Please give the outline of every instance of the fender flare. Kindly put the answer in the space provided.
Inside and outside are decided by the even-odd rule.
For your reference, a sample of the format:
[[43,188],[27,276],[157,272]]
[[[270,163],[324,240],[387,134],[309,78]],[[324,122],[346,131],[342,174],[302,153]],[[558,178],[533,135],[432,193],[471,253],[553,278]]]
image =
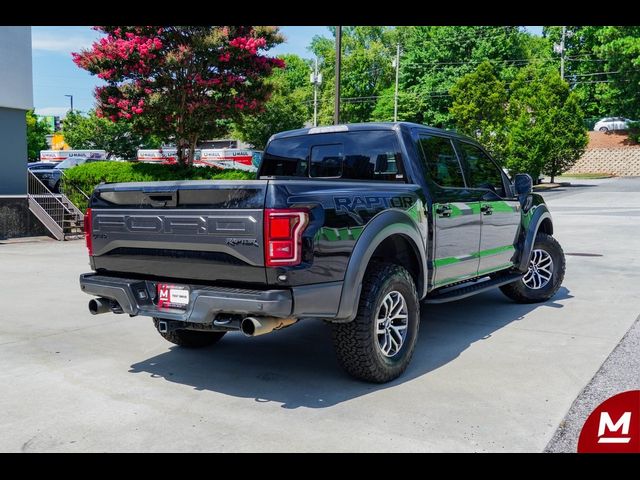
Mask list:
[[401,235],[407,239],[412,246],[419,261],[419,274],[422,279],[422,288],[417,292],[420,299],[425,296],[427,283],[426,279],[427,269],[424,241],[414,221],[405,212],[398,210],[386,210],[373,218],[365,228],[356,243],[349,259],[342,288],[339,306],[336,317],[332,321],[339,323],[351,322],[357,314],[358,306],[365,270],[377,247],[386,239],[393,235]]
[[528,267],[529,260],[538,231],[540,226],[545,219],[549,219],[552,223],[552,219],[548,209],[544,203],[536,206],[532,213],[525,232],[522,244],[521,254],[517,269],[522,272],[526,272]]

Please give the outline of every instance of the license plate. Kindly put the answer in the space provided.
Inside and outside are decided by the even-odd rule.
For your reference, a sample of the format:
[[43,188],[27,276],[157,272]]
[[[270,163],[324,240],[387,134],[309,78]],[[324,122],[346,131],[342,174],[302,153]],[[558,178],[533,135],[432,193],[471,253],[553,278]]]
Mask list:
[[187,287],[169,284],[158,284],[157,287],[158,298],[157,305],[161,308],[177,308],[186,309],[189,303],[189,290]]

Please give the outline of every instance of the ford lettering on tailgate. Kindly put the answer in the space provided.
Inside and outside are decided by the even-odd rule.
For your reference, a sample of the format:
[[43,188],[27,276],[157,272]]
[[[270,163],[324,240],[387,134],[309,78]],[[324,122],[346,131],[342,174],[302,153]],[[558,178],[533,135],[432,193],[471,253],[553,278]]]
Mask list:
[[201,235],[213,234],[224,235],[255,235],[257,222],[254,217],[245,215],[244,216],[192,215],[171,216],[167,215],[123,215],[103,214],[96,216],[93,227],[95,232],[102,232],[107,233],[116,232],[172,234]]

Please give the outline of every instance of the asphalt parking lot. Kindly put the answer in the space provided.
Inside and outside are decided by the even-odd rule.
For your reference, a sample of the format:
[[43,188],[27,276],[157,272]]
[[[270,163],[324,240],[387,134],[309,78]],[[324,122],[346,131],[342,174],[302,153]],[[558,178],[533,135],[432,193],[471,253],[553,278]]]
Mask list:
[[217,345],[207,350],[185,351],[166,342],[155,332],[150,319],[108,314],[92,317],[86,309],[89,297],[79,291],[77,276],[89,269],[83,242],[0,243],[0,445],[0,451],[501,451],[543,451],[572,405],[640,314],[638,275],[640,263],[640,178],[587,181],[545,193],[554,219],[556,235],[568,256],[565,283],[554,300],[538,305],[517,305],[495,291],[450,304],[424,306],[419,340],[412,364],[403,377],[382,387],[353,381],[340,370],[333,354],[328,328],[320,322],[301,323],[284,331],[256,338],[228,335]]

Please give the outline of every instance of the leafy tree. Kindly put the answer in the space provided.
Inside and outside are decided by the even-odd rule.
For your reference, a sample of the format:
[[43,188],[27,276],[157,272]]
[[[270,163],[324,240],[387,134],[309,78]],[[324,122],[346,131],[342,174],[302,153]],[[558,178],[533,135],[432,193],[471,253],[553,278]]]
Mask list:
[[[499,77],[497,70],[490,62],[482,62],[475,71],[462,77],[451,90],[453,102],[450,112],[460,131],[476,139],[485,146],[514,172],[527,172],[537,179],[541,172],[551,176],[553,181],[556,176],[570,168],[583,153],[587,143],[587,137],[583,122],[583,114],[579,106],[578,96],[570,91],[567,83],[561,80],[554,66],[534,64],[520,68],[511,82]],[[514,74],[503,69],[503,76]]]
[[561,80],[557,72],[527,67],[521,70],[510,86],[511,94],[509,99],[507,129],[508,127],[507,167],[516,172],[527,172],[535,179],[542,173],[550,175],[552,183],[556,176],[570,168],[584,152],[588,139],[583,122],[583,115],[577,95],[569,90],[567,83]]
[[231,26],[107,26],[95,28],[106,35],[89,48],[73,55],[74,62],[80,67],[106,81],[107,85],[96,88],[97,116],[105,116],[112,121],[131,120],[138,131],[151,131],[165,140],[174,139],[180,164],[192,164],[197,140],[215,137],[222,130],[226,130],[228,121],[238,118],[241,113],[258,110],[270,93],[271,87],[265,80],[275,68],[283,67],[281,60],[267,56],[262,53],[283,41],[277,27]]
[[37,161],[39,158],[40,150],[46,150],[48,147],[46,140],[46,135],[51,133],[49,127],[45,122],[38,119],[33,110],[26,111],[27,143],[28,157],[29,161]]
[[[392,61],[395,55],[397,39],[395,30],[388,27],[378,26],[344,26],[342,31],[341,88],[340,122],[344,123],[369,121],[376,106],[376,99],[393,83],[394,73]],[[335,45],[335,28],[330,26],[331,38],[317,36],[313,38],[310,49],[319,60],[323,79],[319,96],[319,124],[332,124],[334,113]]]
[[[567,26],[567,35],[565,39],[565,76],[579,97],[582,108],[589,117],[615,116],[640,117],[640,26]],[[559,43],[561,38],[561,27],[551,26],[544,28],[544,33],[552,42]]]
[[[400,65],[400,89],[406,101],[399,101],[399,119],[428,124],[439,127],[450,127],[453,123],[449,109],[452,103],[449,91],[461,77],[473,71],[483,61],[489,58],[501,76],[509,76],[502,71],[515,71],[516,67],[531,61],[539,51],[529,39],[530,35],[516,26],[412,26],[399,28],[398,36],[402,39],[403,49]],[[377,115],[382,117],[383,109],[376,109]],[[385,97],[380,101],[387,101]]]
[[486,147],[498,160],[503,161],[507,142],[506,119],[506,110],[508,95],[505,83],[497,77],[496,68],[488,60],[479,65],[475,71],[460,78],[451,90],[452,102],[450,113],[455,123],[457,130],[474,138]]
[[74,149],[104,149],[109,157],[118,157],[126,159],[136,158],[136,153],[139,148],[158,148],[162,143],[160,138],[147,134],[138,133],[134,128],[132,121],[123,119],[117,122],[113,122],[105,118],[99,117],[93,109],[86,117],[75,111],[68,113],[63,124],[63,134],[66,142]]
[[251,144],[256,148],[263,149],[271,135],[281,131],[289,130],[303,127],[305,122],[310,116],[311,87],[309,83],[310,64],[296,55],[284,55],[280,57],[285,63],[285,68],[274,72],[268,81],[273,86],[273,93],[269,100],[265,103],[262,111],[246,114],[235,124],[234,132],[243,140]]

